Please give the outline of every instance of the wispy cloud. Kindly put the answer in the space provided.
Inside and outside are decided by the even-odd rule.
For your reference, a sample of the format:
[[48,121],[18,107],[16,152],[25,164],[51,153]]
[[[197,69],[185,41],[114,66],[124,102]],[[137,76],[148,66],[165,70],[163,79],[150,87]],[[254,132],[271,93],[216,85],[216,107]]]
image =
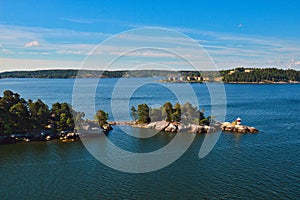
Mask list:
[[82,50],[59,50],[55,52],[58,54],[66,54],[71,55],[69,54],[80,55],[87,55],[87,52]]
[[126,28],[130,27],[130,23],[124,20],[111,19],[95,18],[81,18],[67,17],[63,17],[58,19],[60,20],[72,23],[83,24],[91,24],[95,25],[110,24],[114,24],[116,26],[122,27],[126,27]]
[[[195,39],[192,43],[184,37],[179,37],[178,34],[171,35],[157,34],[126,34],[126,32],[117,36],[118,40],[114,43],[109,43],[103,44],[93,52],[89,53],[98,44],[113,35],[112,34],[99,32],[87,32],[64,29],[51,29],[39,27],[30,27],[6,25],[0,25],[0,47],[1,71],[3,67],[14,69],[18,68],[21,64],[20,60],[25,63],[27,67],[39,66],[41,68],[60,66],[58,63],[61,59],[62,66],[69,67],[68,64],[73,67],[78,66],[71,62],[75,60],[82,59],[87,55],[100,56],[95,65],[101,66],[101,59],[105,60],[119,55],[136,45],[144,44],[145,47],[158,46],[163,47],[168,47],[169,52],[147,51],[136,51],[128,54],[129,60],[124,59],[124,63],[132,63],[141,59],[159,59],[162,64],[177,65],[180,67],[181,61],[175,60],[170,52],[180,52],[181,56],[190,59],[197,59],[203,55],[199,54],[199,47],[204,48],[220,68],[227,68],[237,66],[270,66],[299,68],[300,64],[300,41],[292,39],[285,39],[252,35],[233,34],[192,29],[181,27],[170,27],[170,29],[180,32]],[[78,21],[75,19],[74,23],[93,23],[93,20],[89,21]],[[30,41],[24,45],[24,41]],[[30,47],[40,47],[38,48],[28,48]],[[24,59],[27,54],[28,58]],[[67,18],[63,20],[71,20]]]
[[24,41],[32,41],[36,40],[43,44],[50,43],[54,44],[57,43],[61,43],[68,44],[66,43],[75,44],[81,43],[90,44],[97,44],[112,35],[108,33],[98,32],[86,32],[67,29],[53,29],[38,27],[14,26],[16,25],[0,25],[0,40],[3,45],[11,47],[23,46]]
[[94,21],[91,19],[74,18],[60,18],[61,20],[70,22],[74,23],[85,24],[92,24]]
[[40,46],[40,45],[39,41],[35,40],[30,42],[29,42],[24,45],[25,48],[32,47],[36,47]]

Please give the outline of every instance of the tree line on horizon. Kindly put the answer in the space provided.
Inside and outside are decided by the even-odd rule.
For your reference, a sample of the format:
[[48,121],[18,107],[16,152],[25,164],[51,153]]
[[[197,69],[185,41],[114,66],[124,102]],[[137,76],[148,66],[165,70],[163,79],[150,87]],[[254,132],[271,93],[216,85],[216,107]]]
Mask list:
[[[126,77],[124,78],[133,77],[152,77],[163,76],[176,75],[179,73],[174,71],[158,70],[119,70],[113,71],[91,70],[81,70],[71,69],[67,69],[65,70],[47,70],[25,71],[17,71],[1,72],[0,75],[0,79],[7,78],[117,78]],[[182,72],[185,73],[187,72]]]
[[90,70],[77,70],[73,69],[63,70],[48,70],[26,71],[18,71],[4,72],[0,73],[0,79],[5,78],[77,78],[102,78],[100,77],[109,78],[134,77],[159,77],[182,76],[200,76],[208,78],[208,76],[210,80],[216,80],[213,78],[221,77],[225,83],[236,82],[250,82],[252,83],[268,81],[271,82],[277,82],[300,81],[300,72],[293,69],[286,69],[288,70],[273,68],[245,68],[242,67],[233,69],[217,71],[178,71],[156,70],[126,70],[112,71]]
[[263,68],[265,69],[259,68],[236,68],[232,70],[224,70],[219,73],[223,76],[223,80],[225,83],[236,82],[250,82],[254,83],[259,82],[277,82],[300,81],[300,71],[297,71],[293,69],[286,69],[288,70],[273,68]]

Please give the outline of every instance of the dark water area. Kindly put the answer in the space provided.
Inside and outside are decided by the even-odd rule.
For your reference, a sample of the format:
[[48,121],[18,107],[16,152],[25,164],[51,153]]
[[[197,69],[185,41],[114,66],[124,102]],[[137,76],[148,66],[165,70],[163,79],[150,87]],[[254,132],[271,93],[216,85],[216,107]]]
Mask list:
[[[226,98],[226,120],[231,121],[240,116],[244,124],[254,126],[261,131],[257,134],[244,134],[222,133],[211,153],[201,159],[197,156],[205,135],[197,135],[188,150],[177,160],[170,165],[157,171],[140,174],[125,173],[107,167],[92,156],[85,147],[80,140],[70,143],[62,143],[58,141],[23,143],[0,146],[0,199],[7,199],[164,199],[168,198],[173,199],[300,199],[300,159],[299,155],[300,145],[299,129],[300,125],[300,84],[271,85],[225,84]],[[20,93],[23,98],[35,100],[39,98],[50,105],[58,101],[71,103],[74,79],[1,79],[0,84],[0,93],[7,89]],[[159,133],[150,138],[136,138],[125,134],[121,127],[115,127],[108,137],[111,141],[122,149],[134,152],[150,152],[160,148],[169,143],[174,138],[175,134]],[[177,103],[176,95],[165,87],[157,84],[154,79],[148,79],[153,82],[137,89],[129,99],[129,106],[146,103],[154,107],[162,104],[167,101]],[[97,89],[95,99],[97,107],[108,111],[111,116],[111,95],[118,79],[103,79]],[[211,106],[211,100],[205,84],[191,84],[199,101],[199,107],[209,114]],[[188,101],[190,97],[180,90],[184,85],[176,82],[176,86],[182,93],[183,99]],[[143,133],[149,130],[125,127],[126,131]],[[142,81],[142,79],[127,79],[128,85]],[[93,114],[86,114],[90,119]],[[163,83],[167,86],[173,83]],[[126,87],[127,83],[121,86]]]

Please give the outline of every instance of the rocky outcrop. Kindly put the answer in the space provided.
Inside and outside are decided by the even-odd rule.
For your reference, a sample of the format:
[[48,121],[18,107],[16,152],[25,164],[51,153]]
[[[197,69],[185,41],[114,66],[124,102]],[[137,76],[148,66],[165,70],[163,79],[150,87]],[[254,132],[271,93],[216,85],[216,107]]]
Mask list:
[[255,133],[259,132],[256,128],[248,126],[240,125],[234,125],[228,122],[223,122],[221,126],[221,130],[229,132],[246,133]]
[[64,142],[74,141],[75,139],[79,138],[79,134],[75,132],[71,132],[61,135],[60,140]]
[[[83,134],[97,134],[102,132],[102,131],[106,134],[107,134],[113,129],[112,126],[113,125],[123,125],[121,122],[110,122],[106,124],[104,124],[101,128],[99,125],[96,121],[86,121],[79,124],[78,123],[79,132]],[[127,124],[127,123],[124,122],[124,125]]]
[[180,123],[177,125],[177,131],[180,132],[188,132],[188,131],[191,127],[190,128],[190,123],[189,125],[185,125]]
[[123,121],[119,122],[108,122],[109,125],[134,125],[137,123],[134,121]]
[[[211,133],[215,132],[219,130],[230,132],[245,133],[257,133],[258,131],[256,128],[248,126],[240,125],[233,125],[232,123],[226,122],[223,123],[217,122],[209,126],[205,125],[190,124],[186,125],[181,123],[176,122],[158,121],[156,122],[152,122],[148,124],[144,124],[126,123],[125,124],[140,128],[149,128],[154,129],[159,131],[174,132],[186,132],[202,134],[203,133]],[[109,123],[116,125],[121,124],[117,122],[112,122],[114,123]]]
[[194,133],[198,133],[200,131],[201,127],[200,125],[192,124],[190,126],[190,130],[188,132]]
[[112,130],[113,129],[111,125],[110,124],[106,124],[102,126],[102,127],[104,134],[108,134],[110,130]]
[[164,131],[169,132],[177,132],[178,127],[172,123],[168,123],[170,124],[164,129]]
[[255,133],[259,132],[259,130],[253,127],[248,127],[249,132],[251,133]]
[[189,126],[190,128],[188,132],[195,133],[211,133],[216,131],[220,128],[219,127],[218,125],[210,125],[212,126],[202,125],[204,126],[194,124],[190,124]]
[[170,122],[164,121],[158,121],[157,123],[156,121],[155,129],[159,131],[163,131],[169,126]]
[[181,132],[200,133],[209,133],[217,131],[215,130],[220,130],[220,124],[216,124],[209,126],[205,125],[203,126],[195,124],[190,124],[186,125],[181,123],[176,122],[170,123],[172,122],[162,121],[156,121],[158,122],[154,122],[147,124],[141,124],[133,125],[134,127],[145,128],[151,128],[159,131],[174,132]]
[[154,122],[150,123],[147,125],[146,124],[146,128],[151,128],[155,129],[157,122]]

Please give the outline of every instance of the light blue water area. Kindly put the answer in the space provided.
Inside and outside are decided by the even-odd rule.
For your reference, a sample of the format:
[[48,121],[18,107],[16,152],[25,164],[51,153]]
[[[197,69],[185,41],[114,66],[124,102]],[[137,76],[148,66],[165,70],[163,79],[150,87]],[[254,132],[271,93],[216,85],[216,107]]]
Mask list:
[[[188,150],[182,157],[167,167],[157,171],[143,174],[132,174],[116,171],[100,163],[86,150],[80,141],[69,143],[62,143],[58,141],[27,143],[0,146],[0,193],[1,199],[122,199],[219,199],[300,199],[300,159],[299,155],[300,143],[299,129],[300,125],[300,84],[270,85],[226,84],[226,120],[232,121],[239,116],[244,124],[254,126],[261,131],[257,134],[242,134],[222,133],[214,149],[203,159],[198,159],[198,154],[204,135],[198,135]],[[73,79],[1,79],[0,84],[0,92],[9,89],[20,94],[26,99],[30,98],[34,100],[40,98],[49,105],[58,101],[72,103]],[[125,110],[129,113],[130,106],[146,103],[154,107],[159,106],[168,101],[174,104],[178,101],[176,95],[187,101],[191,98],[186,92],[184,84],[180,83],[171,83],[157,84],[156,79],[147,79],[150,83],[138,88],[130,98]],[[134,152],[149,152],[160,148],[169,143],[173,138],[174,134],[159,133],[150,138],[141,139],[126,135],[118,126],[108,136],[113,143],[126,150]],[[111,96],[120,79],[102,79],[97,87],[95,96],[96,108],[107,110],[111,116]],[[205,84],[191,84],[197,96],[200,109],[204,108],[206,113],[210,113],[211,103],[209,92]],[[142,83],[146,79],[124,79],[117,96],[119,102],[125,102],[126,90],[131,85]],[[126,131],[133,131],[142,133],[149,130],[126,127]],[[168,84],[177,88],[176,94],[167,88]],[[122,104],[116,104],[122,119]],[[86,79],[87,87],[90,79]],[[82,104],[90,104],[83,101]]]

